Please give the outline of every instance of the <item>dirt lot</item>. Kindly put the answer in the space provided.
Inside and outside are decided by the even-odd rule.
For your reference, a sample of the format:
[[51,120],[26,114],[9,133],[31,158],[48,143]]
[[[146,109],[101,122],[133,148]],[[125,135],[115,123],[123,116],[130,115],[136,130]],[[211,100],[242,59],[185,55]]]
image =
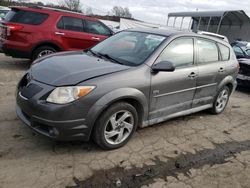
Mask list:
[[0,55],[0,187],[12,188],[17,187],[33,188],[65,187],[151,187],[158,188],[162,187],[177,188],[201,188],[212,187],[227,188],[250,187],[250,90],[242,89],[235,92],[231,98],[229,105],[224,113],[218,116],[210,115],[207,111],[169,121],[149,128],[138,130],[130,142],[123,148],[113,151],[102,151],[91,142],[87,143],[72,142],[68,143],[57,143],[35,134],[16,117],[15,110],[15,87],[22,74],[28,69],[28,64],[23,60],[17,60]]

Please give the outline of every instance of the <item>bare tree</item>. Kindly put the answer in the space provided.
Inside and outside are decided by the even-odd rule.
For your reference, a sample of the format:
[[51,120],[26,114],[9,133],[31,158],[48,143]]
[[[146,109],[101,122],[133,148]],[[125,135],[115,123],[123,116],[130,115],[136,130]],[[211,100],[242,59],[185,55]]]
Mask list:
[[62,6],[67,8],[72,11],[81,12],[82,5],[80,1],[81,0],[60,0],[59,4]]
[[132,14],[130,12],[128,7],[123,8],[123,7],[118,6],[114,6],[112,10],[113,14],[118,17],[121,17],[132,18]]
[[17,2],[22,3],[27,3],[31,0],[17,0]]
[[37,5],[42,6],[44,6],[44,3],[39,1],[38,3],[37,1]]
[[0,0],[0,6],[10,6],[12,2],[12,0]]
[[131,18],[132,18],[132,14],[130,12],[128,7],[125,7],[124,10],[124,17]]
[[87,7],[85,11],[85,14],[88,15],[93,15],[93,12],[91,7]]

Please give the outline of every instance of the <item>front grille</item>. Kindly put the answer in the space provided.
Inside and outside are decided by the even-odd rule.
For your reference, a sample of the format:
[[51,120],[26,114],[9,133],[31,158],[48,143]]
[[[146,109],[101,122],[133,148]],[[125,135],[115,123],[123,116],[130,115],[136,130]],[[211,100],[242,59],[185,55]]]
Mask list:
[[246,76],[250,76],[250,65],[240,63],[240,69],[239,74],[241,74]]
[[41,87],[33,83],[29,83],[31,82],[31,80],[28,74],[26,74],[22,79],[20,82],[19,87],[19,91],[22,96],[28,99],[29,99],[35,95],[35,94],[39,93],[42,89]]
[[34,121],[31,126],[33,126],[31,127],[46,135],[50,137],[54,137],[58,134],[56,129],[50,126]]
[[32,84],[30,84],[27,86],[20,88],[20,92],[22,96],[28,99],[29,99],[35,95],[35,94],[39,93],[42,89],[42,88],[36,85],[31,83]]
[[39,122],[33,120],[28,114],[23,111],[21,111],[23,116],[24,116],[29,123],[29,127],[30,126],[34,129],[40,132],[41,132],[46,135],[50,137],[55,137],[58,132],[56,129],[48,125],[43,124]]

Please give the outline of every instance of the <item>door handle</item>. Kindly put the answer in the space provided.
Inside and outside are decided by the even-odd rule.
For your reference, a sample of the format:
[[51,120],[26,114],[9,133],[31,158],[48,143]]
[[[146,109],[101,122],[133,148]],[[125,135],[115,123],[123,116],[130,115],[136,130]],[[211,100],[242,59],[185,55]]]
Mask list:
[[196,78],[198,75],[194,72],[191,73],[187,76],[190,78]]
[[96,41],[100,41],[100,38],[98,37],[92,37],[91,39]]
[[221,67],[218,72],[222,73],[223,72],[226,70],[222,67]]
[[66,34],[62,32],[55,32],[56,35],[59,35],[64,36]]

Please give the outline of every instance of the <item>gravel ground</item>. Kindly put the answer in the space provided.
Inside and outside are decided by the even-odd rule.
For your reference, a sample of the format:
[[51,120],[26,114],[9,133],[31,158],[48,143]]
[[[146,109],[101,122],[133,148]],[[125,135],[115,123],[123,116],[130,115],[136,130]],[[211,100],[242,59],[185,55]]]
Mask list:
[[26,187],[24,188],[85,187],[145,187],[192,188],[208,187],[231,188],[250,188],[250,89],[240,89],[233,94],[226,110],[223,114],[216,116],[203,112],[179,118],[137,131],[130,142],[123,148],[111,151],[103,151],[91,142],[85,143],[77,142],[57,143],[34,133],[17,118],[15,112],[15,87],[17,82],[29,67],[28,61],[9,58],[0,53],[0,187],[5,188]]

